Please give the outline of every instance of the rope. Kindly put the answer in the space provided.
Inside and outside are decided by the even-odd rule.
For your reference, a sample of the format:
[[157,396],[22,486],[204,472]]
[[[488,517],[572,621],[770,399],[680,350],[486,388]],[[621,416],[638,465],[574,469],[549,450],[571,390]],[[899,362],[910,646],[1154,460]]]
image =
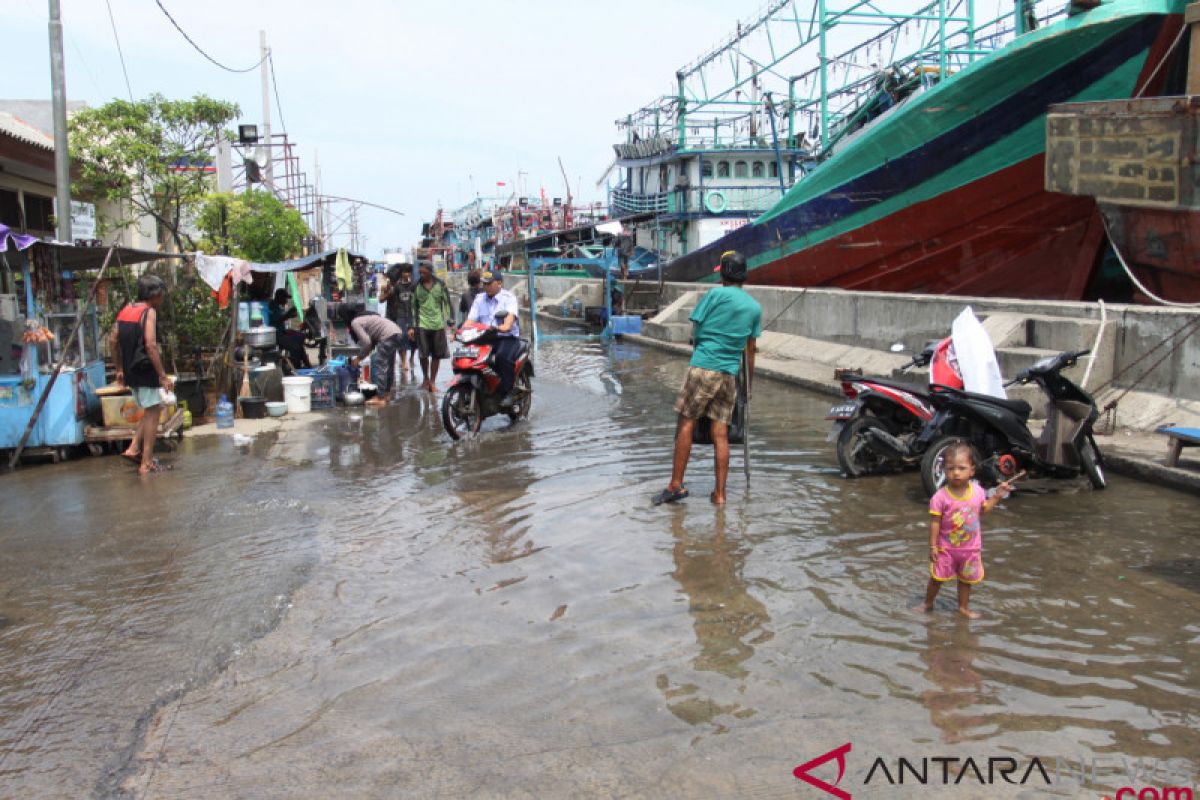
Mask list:
[[1158,296],[1147,288],[1134,274],[1122,255],[1111,234],[1106,216],[1102,212],[1100,215],[1106,234],[1123,269],[1138,290],[1156,302],[1160,304],[1172,307],[1192,309],[1200,309],[1200,303],[1181,303],[1167,300]]
[[767,323],[762,326],[762,330],[765,332],[799,300],[806,294],[806,290],[802,289],[797,292],[796,297],[781,311],[777,314]]
[[1116,429],[1116,411],[1119,403],[1127,394],[1135,389],[1146,377],[1177,350],[1187,339],[1190,335],[1200,329],[1200,317],[1197,318],[1186,323],[1165,339],[1160,342],[1096,390],[1092,396],[1098,395],[1100,391],[1114,384],[1117,379],[1179,335],[1186,332],[1178,341],[1136,378],[1115,398],[1107,403],[1102,410],[1103,420],[1094,428],[1102,435],[1111,435]]
[[1189,29],[1190,25],[1181,25],[1180,29],[1174,40],[1149,76],[1146,81],[1133,95],[1134,98],[1140,97],[1147,89],[1179,43],[1183,36],[1185,31]]
[[1087,368],[1083,377],[1081,384],[1081,388],[1086,388],[1090,378],[1104,333],[1108,323],[1105,302],[1099,299],[1098,303],[1101,314],[1101,323],[1092,347]]

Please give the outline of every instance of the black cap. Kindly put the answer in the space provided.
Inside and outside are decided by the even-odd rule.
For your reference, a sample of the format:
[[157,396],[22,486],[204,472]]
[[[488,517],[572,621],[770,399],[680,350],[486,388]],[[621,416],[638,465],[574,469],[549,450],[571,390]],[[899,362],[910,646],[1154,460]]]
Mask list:
[[480,277],[481,283],[485,284],[494,281],[502,281],[503,279],[502,273],[498,270],[492,269],[482,271]]
[[747,265],[745,257],[739,251],[731,250],[724,252],[721,256],[719,269],[722,279],[736,283],[741,283],[745,281],[747,276]]

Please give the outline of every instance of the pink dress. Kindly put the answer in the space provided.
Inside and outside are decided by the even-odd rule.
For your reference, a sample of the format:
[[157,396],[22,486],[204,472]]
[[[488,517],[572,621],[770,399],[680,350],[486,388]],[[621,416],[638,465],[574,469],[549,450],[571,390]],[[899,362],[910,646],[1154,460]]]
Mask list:
[[972,584],[980,582],[985,576],[981,557],[981,531],[980,520],[986,493],[979,483],[971,481],[963,496],[957,496],[945,485],[930,500],[930,514],[940,519],[938,544],[943,550],[930,565],[931,576],[936,580],[943,582],[956,578],[961,582]]

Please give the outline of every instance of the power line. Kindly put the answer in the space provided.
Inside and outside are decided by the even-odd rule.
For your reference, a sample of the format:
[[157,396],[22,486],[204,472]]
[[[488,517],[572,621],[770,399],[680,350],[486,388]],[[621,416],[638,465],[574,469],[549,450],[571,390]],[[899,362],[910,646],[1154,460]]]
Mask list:
[[119,38],[114,16],[111,8],[111,4],[110,0],[105,0],[116,45],[130,101],[134,103],[134,98],[130,83],[122,48]]
[[163,5],[162,0],[156,0],[156,4],[172,24],[193,48],[209,61],[218,67],[229,72],[236,73],[246,73],[258,68],[269,57],[265,54],[256,64],[244,69],[238,69],[227,66],[219,62],[203,50],[183,29],[174,19]]
[[276,105],[279,116],[281,127],[286,134],[287,127],[283,117],[282,109],[276,79],[275,69],[273,61],[273,54],[269,49],[267,57],[270,70],[272,85],[274,90]]

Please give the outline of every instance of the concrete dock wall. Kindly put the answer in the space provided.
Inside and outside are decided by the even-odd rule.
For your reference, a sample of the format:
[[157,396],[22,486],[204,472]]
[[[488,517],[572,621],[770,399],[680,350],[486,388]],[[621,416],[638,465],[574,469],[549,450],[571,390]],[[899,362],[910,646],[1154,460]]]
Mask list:
[[[1138,380],[1137,390],[1200,402],[1200,329],[1168,353],[1183,336],[1173,336],[1190,324],[1200,325],[1200,311],[1133,305],[1121,305],[1088,303],[842,291],[834,289],[799,289],[752,286],[747,289],[763,306],[765,331],[886,352],[894,342],[902,342],[909,351],[920,349],[926,341],[947,336],[954,318],[968,305],[988,324],[996,349],[1012,351],[1009,367],[1017,370],[1043,352],[1093,348],[1099,339],[1098,355],[1090,382],[1093,387],[1117,375],[1115,385],[1126,389]],[[668,341],[686,342],[691,330],[686,318],[709,284],[665,283],[662,288],[661,313],[643,325],[645,334]],[[601,305],[600,280],[543,277],[536,279],[539,305],[553,303],[579,285],[587,286],[584,304]],[[506,284],[527,302],[525,276],[515,276]],[[1101,317],[1107,318],[1101,334]],[[1028,359],[1018,358],[1026,350]]]

